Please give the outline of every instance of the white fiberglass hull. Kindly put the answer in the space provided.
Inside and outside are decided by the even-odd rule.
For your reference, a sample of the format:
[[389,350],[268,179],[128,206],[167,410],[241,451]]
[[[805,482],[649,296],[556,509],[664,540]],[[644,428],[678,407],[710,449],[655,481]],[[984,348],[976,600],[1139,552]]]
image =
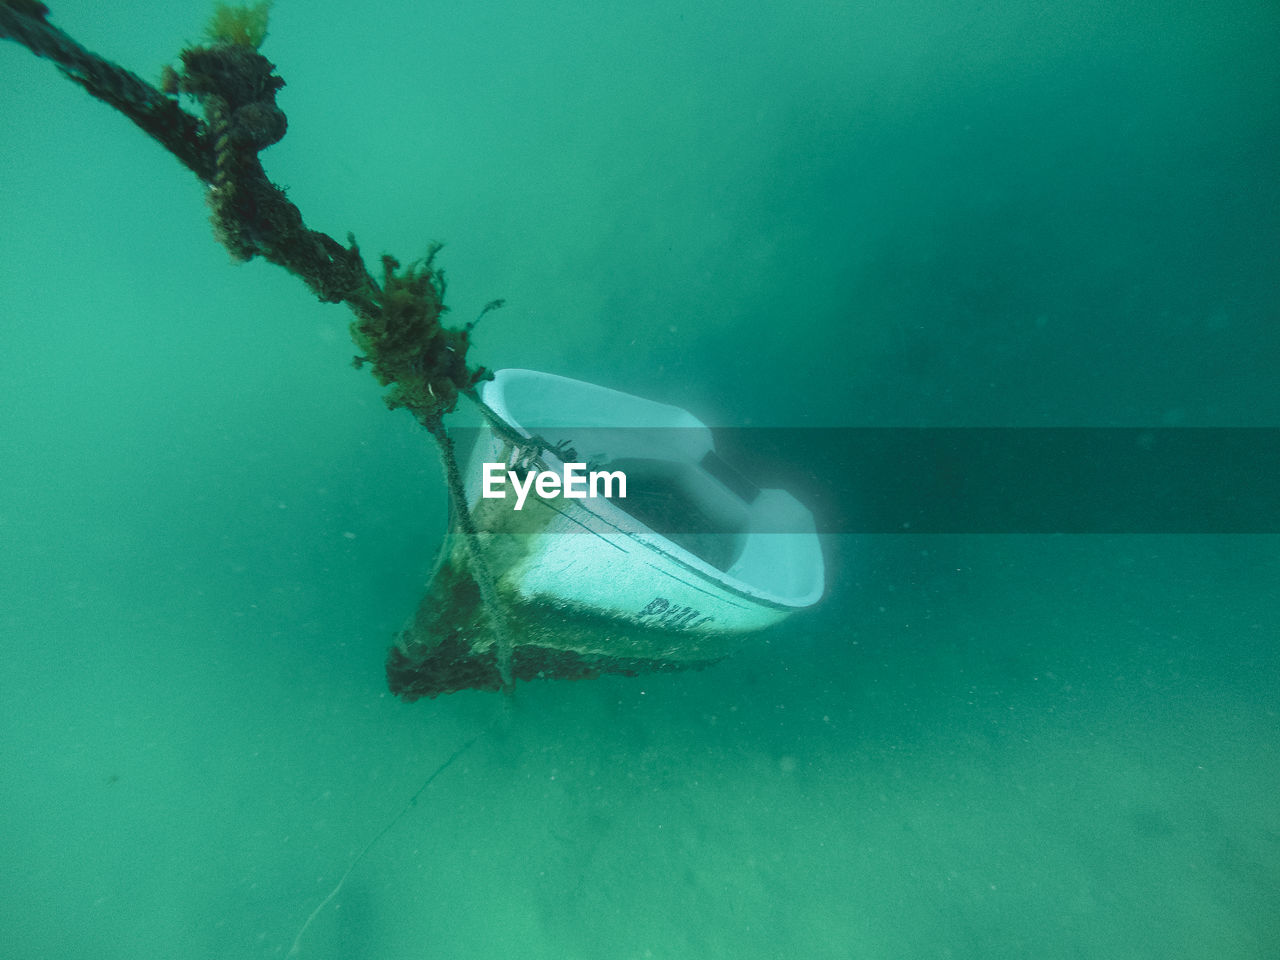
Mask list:
[[[479,391],[488,416],[464,469],[466,498],[484,558],[508,612],[516,621],[514,663],[517,678],[668,669],[713,662],[731,653],[744,634],[765,628],[821,600],[826,575],[811,513],[783,490],[756,490],[716,457],[711,430],[684,410],[578,381],[527,370],[502,370]],[[467,550],[458,536],[448,544],[434,582],[413,624],[402,635],[387,668],[393,690],[411,698],[469,686],[494,686],[492,675],[477,683],[470,658],[492,656],[491,641],[476,613]],[[626,498],[539,496],[529,481],[529,472],[560,472],[575,460],[626,474]],[[509,469],[513,487],[523,479],[529,494],[522,500],[485,488],[486,464]],[[441,680],[442,671],[458,673],[464,680]]]

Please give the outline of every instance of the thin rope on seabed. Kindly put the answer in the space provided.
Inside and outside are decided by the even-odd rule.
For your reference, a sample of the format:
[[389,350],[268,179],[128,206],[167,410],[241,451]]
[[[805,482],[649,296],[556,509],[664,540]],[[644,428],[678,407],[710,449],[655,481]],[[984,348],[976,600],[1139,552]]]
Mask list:
[[378,842],[400,822],[416,805],[419,798],[434,781],[452,764],[463,755],[501,718],[502,714],[498,715],[459,747],[430,774],[397,814],[369,841],[352,862],[331,891],[314,909],[299,930],[287,955],[296,956],[300,953],[302,939],[311,925],[327,905],[337,897],[349,877]]

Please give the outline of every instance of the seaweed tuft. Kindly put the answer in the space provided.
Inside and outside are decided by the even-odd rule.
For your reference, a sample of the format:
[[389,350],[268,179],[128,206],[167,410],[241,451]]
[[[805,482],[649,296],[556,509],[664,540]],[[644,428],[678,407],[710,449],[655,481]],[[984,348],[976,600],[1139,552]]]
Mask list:
[[459,394],[490,375],[484,368],[469,369],[465,361],[470,344],[469,329],[446,328],[440,321],[447,308],[444,302],[446,283],[443,272],[434,263],[442,244],[432,243],[424,259],[403,267],[393,256],[383,255],[383,283],[372,290],[369,299],[377,309],[367,312],[351,325],[351,335],[361,353],[361,365],[367,361],[379,383],[390,388],[384,399],[390,409],[407,408],[427,429],[437,429],[443,416],[455,408]]
[[206,37],[213,45],[226,44],[258,49],[266,39],[271,0],[263,0],[258,3],[243,5],[216,4],[211,18],[206,27]]

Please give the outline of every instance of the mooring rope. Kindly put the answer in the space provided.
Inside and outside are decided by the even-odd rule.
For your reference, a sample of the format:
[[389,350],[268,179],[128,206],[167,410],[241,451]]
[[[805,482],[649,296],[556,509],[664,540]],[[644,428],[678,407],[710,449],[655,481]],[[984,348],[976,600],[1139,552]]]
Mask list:
[[510,693],[513,687],[512,659],[513,643],[505,611],[483,551],[479,536],[466,501],[465,489],[457,461],[453,440],[442,424],[431,429],[437,442],[445,472],[453,515],[457,520],[468,549],[471,572],[480,592],[483,609],[493,634],[499,674],[504,692]]
[[86,89],[92,95],[120,111],[167,148],[186,166],[207,182],[214,171],[202,147],[204,128],[198,119],[184,112],[176,100],[168,97],[135,74],[89,51],[63,31],[46,20],[47,12],[41,3],[0,1],[0,37],[13,39],[39,56],[54,61],[66,76]]

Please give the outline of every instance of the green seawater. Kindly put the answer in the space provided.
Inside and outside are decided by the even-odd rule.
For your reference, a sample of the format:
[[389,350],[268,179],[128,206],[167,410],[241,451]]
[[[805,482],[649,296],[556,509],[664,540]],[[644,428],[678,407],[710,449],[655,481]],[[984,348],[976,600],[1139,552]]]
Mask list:
[[[300,941],[301,958],[596,960],[973,958],[1249,960],[1280,955],[1279,543],[1275,536],[831,536],[828,598],[708,671],[519,686],[512,701],[473,692],[405,705],[386,693],[382,657],[421,595],[446,523],[446,492],[429,438],[350,366],[349,316],[269,264],[233,265],[212,239],[199,183],[145,136],[14,43],[0,44],[0,954],[41,960],[284,957],[310,914],[445,758],[492,723],[360,861]],[[495,296],[509,301],[476,329],[477,361],[556,372],[679,405],[723,426],[1280,426],[1280,12],[1271,0],[905,2],[352,4],[277,0],[263,52],[279,66],[290,133],[262,159],[314,227],[408,261],[441,239],[453,322],[465,323]],[[207,5],[67,1],[52,16],[83,44],[151,78],[203,29]]]

